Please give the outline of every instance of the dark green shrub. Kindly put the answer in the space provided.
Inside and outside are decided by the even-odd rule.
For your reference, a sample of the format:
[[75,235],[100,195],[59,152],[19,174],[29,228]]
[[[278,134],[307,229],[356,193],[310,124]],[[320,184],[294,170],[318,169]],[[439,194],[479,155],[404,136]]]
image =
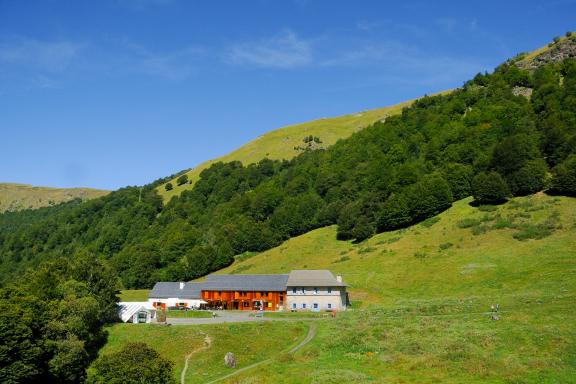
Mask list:
[[444,243],[440,244],[439,249],[441,250],[445,250],[450,248],[454,245],[452,243],[448,242],[446,243]]
[[553,174],[551,192],[556,193],[572,196],[576,196],[576,155],[571,155],[564,161],[560,164],[553,168],[552,172]]
[[187,174],[183,174],[177,178],[177,185],[180,186],[187,183],[188,181],[188,176]]
[[490,172],[488,173],[480,173],[474,177],[472,183],[473,195],[476,201],[481,204],[499,204],[505,202],[510,193],[508,186],[502,177],[496,172]]
[[476,219],[470,218],[466,218],[457,222],[458,229],[459,228],[463,228],[461,229],[470,228],[476,226],[480,224],[480,221]]

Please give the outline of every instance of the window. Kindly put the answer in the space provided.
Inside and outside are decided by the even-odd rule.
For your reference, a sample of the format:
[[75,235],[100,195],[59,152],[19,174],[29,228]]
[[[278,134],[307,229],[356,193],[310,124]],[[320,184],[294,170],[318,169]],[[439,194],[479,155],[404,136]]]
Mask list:
[[303,286],[302,289],[302,294],[306,294],[306,290]]
[[293,294],[296,294],[297,292],[297,288],[295,287],[294,286],[292,290]]
[[314,287],[314,294],[318,294],[318,288],[316,287]]
[[245,308],[250,306],[250,303],[245,301],[244,300],[243,305]]
[[327,306],[328,309],[332,309],[332,304],[330,303],[328,303]]
[[330,294],[332,293],[332,287],[328,287],[327,290],[329,295]]
[[313,306],[314,309],[318,309],[319,307],[318,303],[314,303]]
[[296,309],[297,308],[297,304],[296,303],[292,303],[292,309]]
[[303,309],[306,309],[306,303],[303,303],[302,306]]

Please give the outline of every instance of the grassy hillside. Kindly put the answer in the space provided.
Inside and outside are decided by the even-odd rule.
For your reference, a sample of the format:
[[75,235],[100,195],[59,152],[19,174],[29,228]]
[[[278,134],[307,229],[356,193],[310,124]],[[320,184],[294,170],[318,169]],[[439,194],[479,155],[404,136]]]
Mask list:
[[345,138],[357,131],[377,121],[401,112],[402,108],[412,104],[413,100],[391,106],[333,118],[325,118],[281,128],[268,132],[228,154],[213,160],[207,161],[188,171],[187,173],[190,183],[178,187],[174,178],[171,182],[175,189],[166,192],[165,183],[157,188],[159,194],[163,196],[165,201],[180,194],[183,190],[188,189],[198,180],[200,172],[216,162],[240,161],[244,164],[254,163],[264,158],[277,159],[290,159],[302,152],[294,148],[303,145],[302,141],[304,137],[311,135],[319,137],[322,141],[322,147],[330,146],[340,139]]
[[[336,230],[334,226],[319,229],[289,240],[280,246],[251,257],[240,255],[234,264],[218,273],[284,273],[292,269],[305,268],[311,269],[326,268],[343,275],[344,279],[350,286],[351,299],[365,304],[396,305],[414,300],[447,299],[475,296],[484,297],[498,297],[522,294],[528,296],[551,295],[570,288],[574,293],[576,264],[576,198],[554,197],[539,194],[530,197],[516,198],[490,212],[470,206],[470,198],[456,202],[453,207],[436,217],[406,229],[379,234],[360,244],[336,240]],[[544,235],[546,224],[553,228],[550,235],[541,239],[518,240],[513,238],[525,235]]]
[[[271,273],[286,272],[294,268],[327,268],[342,275],[349,285],[353,308],[335,319],[323,318],[309,321],[317,328],[316,338],[295,354],[284,353],[304,331],[302,323],[291,321],[303,317],[297,313],[284,316],[287,320],[264,324],[181,326],[168,330],[164,327],[117,325],[111,328],[110,342],[101,353],[107,353],[135,336],[142,337],[177,364],[176,376],[180,374],[186,353],[182,348],[192,348],[208,334],[214,340],[226,341],[191,358],[194,373],[186,376],[187,383],[203,383],[231,372],[220,361],[226,351],[238,352],[247,363],[273,357],[272,362],[221,381],[227,383],[471,383],[576,383],[576,236],[576,198],[537,195],[514,199],[502,206],[486,208],[472,207],[469,198],[456,202],[453,207],[436,217],[406,229],[380,234],[360,244],[335,241],[335,227],[323,228],[289,240],[281,246],[260,254],[239,256],[237,262],[219,273]],[[268,337],[250,337],[261,326],[267,336],[274,335],[273,347]],[[491,319],[490,305],[500,303],[497,321]],[[174,333],[171,338],[165,337],[167,332]]]
[[42,207],[49,206],[79,198],[85,200],[103,196],[109,193],[108,191],[86,188],[61,188],[39,187],[25,184],[5,183],[0,183],[0,212],[11,211],[15,211],[25,209],[34,209]]
[[[237,360],[237,368],[239,369],[273,356],[277,356],[304,338],[308,326],[298,322],[259,322],[250,323],[163,327],[155,325],[118,324],[108,328],[109,335],[106,346],[100,351],[100,355],[116,352],[124,345],[135,340],[141,340],[152,346],[163,356],[175,362],[176,367],[174,374],[179,383],[184,364],[185,356],[191,355],[185,377],[185,383],[205,383],[232,371],[223,366],[223,357],[227,352],[233,351]],[[209,348],[201,350],[207,343]]]

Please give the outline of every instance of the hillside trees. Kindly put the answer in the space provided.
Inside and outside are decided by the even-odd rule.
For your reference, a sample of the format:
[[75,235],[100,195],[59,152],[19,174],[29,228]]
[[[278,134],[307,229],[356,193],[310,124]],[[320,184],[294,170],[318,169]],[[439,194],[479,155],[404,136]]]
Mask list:
[[[544,66],[532,74],[509,64],[498,67],[493,74],[481,74],[450,94],[423,98],[397,116],[387,118],[326,149],[307,151],[289,161],[262,160],[256,164],[244,165],[239,162],[217,163],[204,170],[192,188],[173,198],[164,206],[153,190],[168,180],[160,180],[141,188],[127,187],[86,203],[76,202],[39,211],[0,215],[0,278],[5,280],[39,261],[73,256],[81,250],[87,250],[107,259],[120,276],[126,288],[150,287],[155,281],[193,279],[232,263],[235,255],[248,251],[257,252],[268,249],[291,237],[322,226],[338,225],[338,239],[361,241],[376,232],[399,228],[421,221],[449,207],[453,200],[473,195],[480,203],[497,203],[511,195],[529,194],[544,189],[549,182],[557,193],[574,194],[573,179],[576,148],[576,60],[568,60],[562,63]],[[519,84],[532,86],[534,90],[531,99],[512,95],[512,88]]]
[[78,254],[70,261],[62,259],[40,265],[36,271],[30,271],[22,277],[0,291],[0,304],[3,309],[0,313],[0,380],[4,383],[39,382],[77,383],[85,380],[85,369],[94,358],[105,337],[102,327],[106,323],[116,318],[116,293],[119,287],[119,282],[113,271],[91,254]]

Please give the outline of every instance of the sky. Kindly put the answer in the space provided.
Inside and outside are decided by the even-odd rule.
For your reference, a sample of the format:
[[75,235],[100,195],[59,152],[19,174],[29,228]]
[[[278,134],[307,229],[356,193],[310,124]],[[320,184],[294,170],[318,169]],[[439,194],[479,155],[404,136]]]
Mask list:
[[231,0],[227,1],[171,0],[26,0],[0,0],[0,181],[49,186],[115,189],[128,185],[142,185],[222,155],[272,129],[291,124],[376,108],[459,86],[479,72],[489,71],[513,55],[540,47],[569,30],[576,30],[576,0],[524,1],[447,1]]

